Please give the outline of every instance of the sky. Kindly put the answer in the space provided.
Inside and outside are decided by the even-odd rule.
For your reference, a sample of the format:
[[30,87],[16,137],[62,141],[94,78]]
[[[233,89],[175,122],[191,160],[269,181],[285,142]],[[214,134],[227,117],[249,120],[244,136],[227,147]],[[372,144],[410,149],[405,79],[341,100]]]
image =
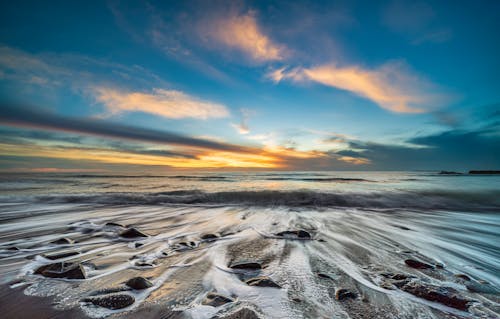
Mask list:
[[500,169],[500,1],[173,1],[21,1],[3,1],[0,5],[0,172],[165,172],[175,170],[444,170]]

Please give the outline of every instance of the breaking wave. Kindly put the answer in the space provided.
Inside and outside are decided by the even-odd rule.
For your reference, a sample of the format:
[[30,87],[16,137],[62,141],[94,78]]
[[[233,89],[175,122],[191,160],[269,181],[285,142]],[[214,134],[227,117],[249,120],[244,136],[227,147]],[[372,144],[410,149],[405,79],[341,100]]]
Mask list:
[[[500,190],[493,190],[480,192],[431,190],[422,191],[344,192],[331,193],[327,192],[304,191],[238,191],[216,192],[205,192],[198,190],[182,190],[178,191],[147,193],[103,193],[79,195],[30,196],[31,201],[47,203],[85,203],[123,205],[151,205],[184,204],[235,205],[264,206],[280,206],[301,207],[305,206],[318,207],[337,207],[382,208],[433,209],[476,210],[500,210]],[[10,202],[22,199],[16,196],[2,199]],[[26,200],[24,196],[22,200]]]

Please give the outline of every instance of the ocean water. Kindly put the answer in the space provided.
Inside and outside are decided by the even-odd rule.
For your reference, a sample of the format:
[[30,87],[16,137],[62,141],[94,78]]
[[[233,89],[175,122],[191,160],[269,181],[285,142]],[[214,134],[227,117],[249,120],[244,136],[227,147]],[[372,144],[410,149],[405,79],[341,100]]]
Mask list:
[[[500,314],[500,175],[442,175],[432,172],[178,172],[156,176],[81,174],[3,174],[0,178],[0,274],[2,283],[23,291],[27,295],[52,297],[59,310],[78,308],[91,317],[125,317],[161,303],[169,305],[168,311],[180,311],[191,318],[207,318],[243,307],[249,307],[265,318],[360,318],[361,313],[371,313],[373,318],[442,318],[463,317],[496,318]],[[129,277],[138,275],[150,278],[154,286],[143,291],[126,291],[135,298],[134,304],[119,310],[110,310],[83,302],[82,298],[102,289],[116,287]],[[404,291],[386,277],[388,273],[408,276],[412,282],[429,287],[444,287],[468,302],[466,310]],[[79,253],[56,260],[81,263],[86,273],[86,280],[48,279],[34,273],[37,267],[54,262],[45,256],[70,250]],[[202,300],[211,290],[233,298],[234,302],[218,307],[206,306]],[[234,271],[229,265],[238,260],[252,260],[263,264],[258,273]],[[244,281],[254,275],[268,276],[282,288],[248,286]],[[312,237],[302,241],[278,236],[280,231],[306,230]],[[123,229],[133,226],[149,236],[132,240],[119,237]],[[358,297],[345,302],[334,299],[337,288],[349,288]],[[428,270],[415,269],[404,263],[409,259],[419,260],[433,267]],[[63,237],[71,239],[71,243],[60,245],[52,242]],[[215,234],[216,240],[203,239],[206,234]],[[123,226],[106,225],[109,221]]]

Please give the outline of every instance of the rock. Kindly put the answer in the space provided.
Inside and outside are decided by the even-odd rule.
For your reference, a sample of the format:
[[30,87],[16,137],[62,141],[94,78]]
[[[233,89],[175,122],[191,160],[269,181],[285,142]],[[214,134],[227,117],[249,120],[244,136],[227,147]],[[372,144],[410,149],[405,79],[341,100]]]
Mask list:
[[290,230],[288,231],[283,231],[276,234],[276,236],[278,236],[291,239],[310,239],[312,238],[310,234],[306,231],[302,230]]
[[14,246],[10,246],[12,247],[8,247],[7,250],[10,251],[19,251],[19,248]]
[[473,170],[469,171],[469,174],[480,174],[495,175],[500,174],[500,171],[496,170]]
[[138,248],[144,245],[143,243],[137,242],[134,244],[135,249],[136,248]]
[[457,278],[467,281],[470,281],[471,280],[470,277],[464,274],[455,274],[454,276]]
[[462,173],[461,172],[449,171],[441,171],[437,174],[444,175],[462,175]]
[[318,242],[326,242],[326,240],[322,239],[318,239]]
[[405,226],[399,225],[394,225],[394,226],[403,230],[411,230],[411,229]]
[[422,262],[412,259],[407,259],[406,261],[405,259],[405,264],[410,267],[417,269],[431,269],[435,268],[433,266],[426,263]]
[[113,227],[117,227],[126,228],[123,225],[113,222],[106,222],[104,226]]
[[322,273],[318,273],[318,275],[317,273],[318,277],[332,280],[334,279],[330,276],[326,274]]
[[358,296],[357,295],[356,293],[344,288],[340,288],[336,290],[335,295],[335,299],[339,301],[345,300],[348,299],[354,299]]
[[93,303],[94,305],[114,310],[124,308],[131,305],[135,302],[135,298],[133,296],[126,294],[112,294],[110,295],[87,298],[82,301]]
[[202,302],[203,305],[213,306],[214,307],[218,307],[227,303],[233,302],[234,300],[228,297],[219,294],[214,292],[209,292],[206,296],[204,300]]
[[258,270],[262,269],[262,265],[261,264],[257,262],[245,261],[241,261],[237,262],[233,262],[228,265],[229,268],[235,269],[254,270]]
[[211,241],[215,240],[219,238],[217,235],[213,234],[205,234],[200,237],[203,240],[207,241]]
[[68,238],[62,238],[55,240],[49,243],[53,244],[62,245],[66,245],[73,244],[74,242],[74,241]]
[[40,267],[33,273],[43,275],[44,277],[55,278],[80,279],[85,279],[86,277],[85,271],[83,267],[79,264],[75,263],[69,263],[61,262],[59,263],[49,264]]
[[297,303],[301,303],[303,301],[299,298],[296,297],[292,298],[292,302],[293,301]]
[[269,287],[277,288],[281,288],[281,286],[280,286],[270,279],[269,277],[265,276],[261,276],[259,277],[251,278],[247,280],[246,279],[246,284],[248,284],[250,286]]
[[125,283],[125,284],[131,288],[133,289],[140,290],[149,288],[153,286],[153,284],[148,280],[142,277],[135,277],[130,279]]
[[190,250],[196,247],[196,243],[191,241],[192,242],[180,242],[176,244],[173,246],[173,250],[178,251],[183,251]]
[[128,228],[120,233],[119,236],[125,238],[131,238],[144,237],[148,237],[147,235],[141,232],[135,228]]
[[73,251],[66,251],[68,252],[64,252],[55,254],[48,254],[42,255],[43,257],[48,259],[51,260],[55,260],[69,257],[74,256],[79,254],[79,252]]
[[467,289],[468,290],[472,292],[479,293],[489,294],[498,295],[500,294],[500,290],[493,286],[488,283],[480,283],[470,282],[465,285]]
[[224,317],[215,316],[214,319],[260,319],[260,317],[252,310],[248,308],[243,308],[239,310],[230,314],[223,316]]
[[464,311],[468,309],[470,300],[465,299],[458,295],[458,291],[452,288],[448,287],[442,287],[430,285],[425,285],[414,282],[411,282],[401,287],[401,291],[402,290],[418,297],[431,301],[440,303],[444,305]]

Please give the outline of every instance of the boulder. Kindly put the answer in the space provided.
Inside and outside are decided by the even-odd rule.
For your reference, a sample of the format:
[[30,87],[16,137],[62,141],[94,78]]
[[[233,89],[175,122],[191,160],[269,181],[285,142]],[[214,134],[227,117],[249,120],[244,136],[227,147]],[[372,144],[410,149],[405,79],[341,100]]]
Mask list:
[[125,283],[125,284],[131,288],[133,289],[140,290],[149,288],[153,286],[153,284],[148,280],[142,277],[135,277],[130,279]]
[[213,306],[214,307],[218,307],[227,303],[233,302],[234,300],[233,299],[214,292],[209,292],[206,296],[204,300],[202,302],[203,305]]
[[119,236],[125,238],[132,238],[143,237],[147,237],[149,236],[141,232],[135,228],[128,228],[120,233]]
[[416,296],[433,302],[437,302],[450,307],[465,311],[468,309],[470,300],[468,300],[458,295],[458,291],[454,289],[449,287],[445,287],[429,285],[425,285],[415,282],[411,282],[401,287],[401,290]]
[[74,263],[61,262],[59,263],[50,264],[39,267],[34,273],[39,274],[45,277],[54,278],[81,279],[85,279],[86,277],[85,270],[80,264]]
[[407,259],[404,261],[406,265],[412,268],[419,269],[431,269],[435,268],[433,266],[423,262],[417,260],[411,259]]
[[62,245],[66,245],[73,244],[74,242],[74,241],[68,238],[62,238],[49,242],[52,244]]
[[109,295],[94,297],[87,298],[82,301],[89,302],[97,306],[103,307],[109,309],[115,310],[124,308],[131,305],[135,302],[135,298],[133,296],[126,294],[113,294]]
[[354,299],[358,296],[357,295],[356,293],[344,288],[340,288],[335,291],[335,299],[339,301],[345,300],[348,299]]
[[290,239],[310,239],[313,237],[307,231],[301,230],[287,230],[289,231],[284,231],[277,233],[276,232],[276,236],[282,237]]
[[262,269],[262,265],[258,262],[248,261],[238,261],[236,262],[232,262],[227,266],[230,268],[234,269],[253,270],[258,270]]
[[277,288],[281,288],[281,286],[276,283],[268,277],[266,276],[260,276],[258,277],[251,278],[247,280],[246,279],[246,284],[250,286],[268,287]]

